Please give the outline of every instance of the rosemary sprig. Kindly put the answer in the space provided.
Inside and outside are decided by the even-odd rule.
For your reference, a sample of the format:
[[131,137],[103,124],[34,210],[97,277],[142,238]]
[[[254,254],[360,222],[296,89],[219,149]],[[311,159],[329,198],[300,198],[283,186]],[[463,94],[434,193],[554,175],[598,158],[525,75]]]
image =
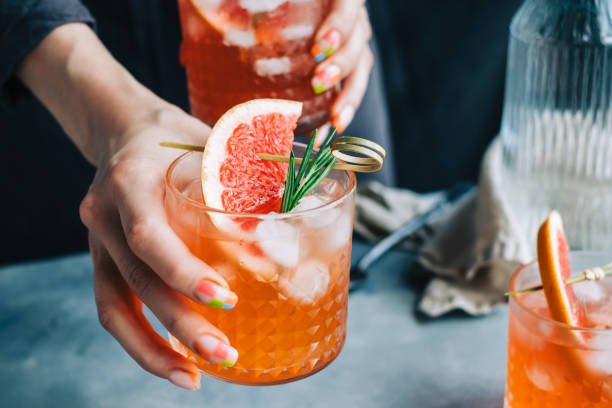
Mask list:
[[310,160],[313,152],[317,131],[314,131],[306,148],[301,166],[297,174],[295,171],[295,154],[291,152],[285,188],[282,199],[281,210],[282,213],[289,212],[294,209],[302,198],[314,190],[327,176],[336,162],[336,158],[333,154],[330,145],[337,130],[333,129],[312,160]]
[[[591,280],[588,273],[591,270],[587,269],[580,274],[570,277],[566,280],[566,284],[572,284],[580,282],[587,280]],[[507,292],[503,295],[508,296],[512,296],[521,295],[541,290],[543,289],[543,285],[539,285],[534,287],[516,291],[511,292]],[[612,276],[612,263],[609,263],[599,268],[604,272],[604,277],[608,277]]]

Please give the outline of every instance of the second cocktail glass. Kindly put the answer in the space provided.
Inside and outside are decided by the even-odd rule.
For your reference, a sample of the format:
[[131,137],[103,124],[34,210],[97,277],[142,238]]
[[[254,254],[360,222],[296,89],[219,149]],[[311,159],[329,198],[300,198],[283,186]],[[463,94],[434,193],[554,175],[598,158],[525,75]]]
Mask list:
[[225,112],[237,104],[258,98],[286,99],[304,102],[303,112],[296,131],[296,135],[304,135],[328,121],[328,112],[338,90],[338,86],[317,95],[310,84],[316,63],[310,51],[317,28],[329,12],[330,0],[179,0],[183,40],[181,52],[181,62],[186,68],[191,109],[193,115],[211,125]]

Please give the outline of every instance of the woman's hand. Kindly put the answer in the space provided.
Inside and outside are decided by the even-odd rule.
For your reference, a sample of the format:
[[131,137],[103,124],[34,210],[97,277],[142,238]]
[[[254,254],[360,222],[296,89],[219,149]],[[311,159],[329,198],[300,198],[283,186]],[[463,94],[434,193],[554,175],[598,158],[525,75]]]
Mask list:
[[332,125],[337,128],[337,133],[342,133],[352,120],[356,110],[364,96],[373,62],[373,55],[368,43],[372,32],[364,0],[333,0],[331,12],[320,27],[315,37],[315,44],[311,51],[316,62],[320,62],[315,71],[312,83],[315,93],[321,93],[331,88],[343,79],[342,89],[331,108]]
[[100,322],[144,369],[186,389],[199,389],[200,373],[193,363],[172,349],[168,343],[155,332],[143,314],[143,302],[177,339],[209,361],[231,365],[238,357],[237,351],[230,346],[227,337],[191,308],[188,299],[207,305],[215,298],[226,299],[226,305],[231,306],[238,300],[222,277],[190,252],[169,226],[163,205],[165,172],[168,166],[177,155],[177,151],[160,147],[160,141],[171,140],[191,144],[203,144],[210,129],[204,124],[158,98],[139,84],[108,53],[90,29],[81,24],[70,24],[56,29],[34,50],[28,55],[19,71],[22,80],[50,110],[83,153],[97,168],[95,179],[80,208],[81,218],[88,228],[94,268],[94,289]]
[[124,137],[128,142],[100,164],[94,181],[80,208],[81,218],[90,231],[90,245],[94,267],[94,288],[100,322],[145,370],[168,379],[175,384],[192,390],[199,386],[199,372],[193,364],[171,349],[167,342],[155,333],[143,315],[141,301],[149,308],[168,330],[185,345],[209,360],[220,340],[227,355],[224,359],[233,365],[238,356],[226,336],[213,326],[190,306],[187,298],[206,305],[211,304],[210,288],[214,289],[218,299],[226,299],[226,306],[233,306],[238,298],[229,291],[226,281],[207,265],[194,256],[170,228],[163,205],[165,172],[171,162],[177,155],[177,151],[159,147],[159,141],[176,140],[191,144],[202,144],[209,131],[208,127],[177,109],[160,110],[148,123],[139,124]]

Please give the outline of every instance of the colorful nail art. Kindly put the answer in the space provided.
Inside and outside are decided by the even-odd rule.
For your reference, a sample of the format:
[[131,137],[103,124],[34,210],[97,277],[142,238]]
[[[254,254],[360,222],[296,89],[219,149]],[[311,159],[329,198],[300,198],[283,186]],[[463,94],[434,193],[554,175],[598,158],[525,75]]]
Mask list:
[[336,65],[331,64],[324,67],[316,72],[311,82],[312,88],[316,94],[320,94],[324,92],[332,87],[340,80],[341,74],[340,68]]
[[199,301],[204,304],[212,307],[224,309],[232,309],[237,302],[237,295],[229,290],[222,287],[208,280],[204,280],[198,285],[197,289],[196,296]]
[[346,105],[338,115],[334,117],[332,122],[334,127],[335,127],[338,134],[343,133],[352,120],[355,114],[355,108],[350,105]]
[[317,63],[322,61],[330,55],[337,49],[340,42],[340,34],[336,29],[331,29],[314,45],[311,50],[311,54],[314,58]]
[[177,369],[172,371],[168,377],[168,381],[169,381],[176,386],[189,390],[195,390],[199,389],[200,385],[200,374],[188,372],[180,369]]
[[216,364],[220,364],[226,367],[232,367],[237,360],[238,356],[237,350],[217,338],[210,335],[202,335],[196,342],[195,346],[199,354],[201,355],[209,361]]

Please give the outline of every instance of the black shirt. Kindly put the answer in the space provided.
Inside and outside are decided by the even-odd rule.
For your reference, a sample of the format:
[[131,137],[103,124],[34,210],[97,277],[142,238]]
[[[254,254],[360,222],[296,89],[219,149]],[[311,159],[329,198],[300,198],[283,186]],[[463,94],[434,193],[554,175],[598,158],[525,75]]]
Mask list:
[[57,26],[71,22],[83,22],[93,25],[94,19],[84,5],[79,0],[20,0],[16,1],[10,0],[0,0],[0,103],[7,104],[14,102],[18,94],[24,91],[23,87],[13,76],[17,66],[28,52],[37,45]]
[[395,151],[397,184],[419,191],[427,191],[444,188],[459,180],[476,180],[478,173],[480,160],[488,144],[498,131],[501,119],[509,25],[512,16],[524,0],[373,0],[369,2],[374,30],[378,36]]
[[80,200],[86,192],[93,175],[93,169],[82,157],[47,111],[25,88],[14,76],[15,70],[25,55],[45,38],[48,33],[58,26],[70,22],[85,22],[93,27],[94,19],[87,9],[79,0],[0,0],[0,144],[0,183],[1,189],[0,198],[0,263],[36,258],[86,249],[86,232],[78,217],[78,207]]

